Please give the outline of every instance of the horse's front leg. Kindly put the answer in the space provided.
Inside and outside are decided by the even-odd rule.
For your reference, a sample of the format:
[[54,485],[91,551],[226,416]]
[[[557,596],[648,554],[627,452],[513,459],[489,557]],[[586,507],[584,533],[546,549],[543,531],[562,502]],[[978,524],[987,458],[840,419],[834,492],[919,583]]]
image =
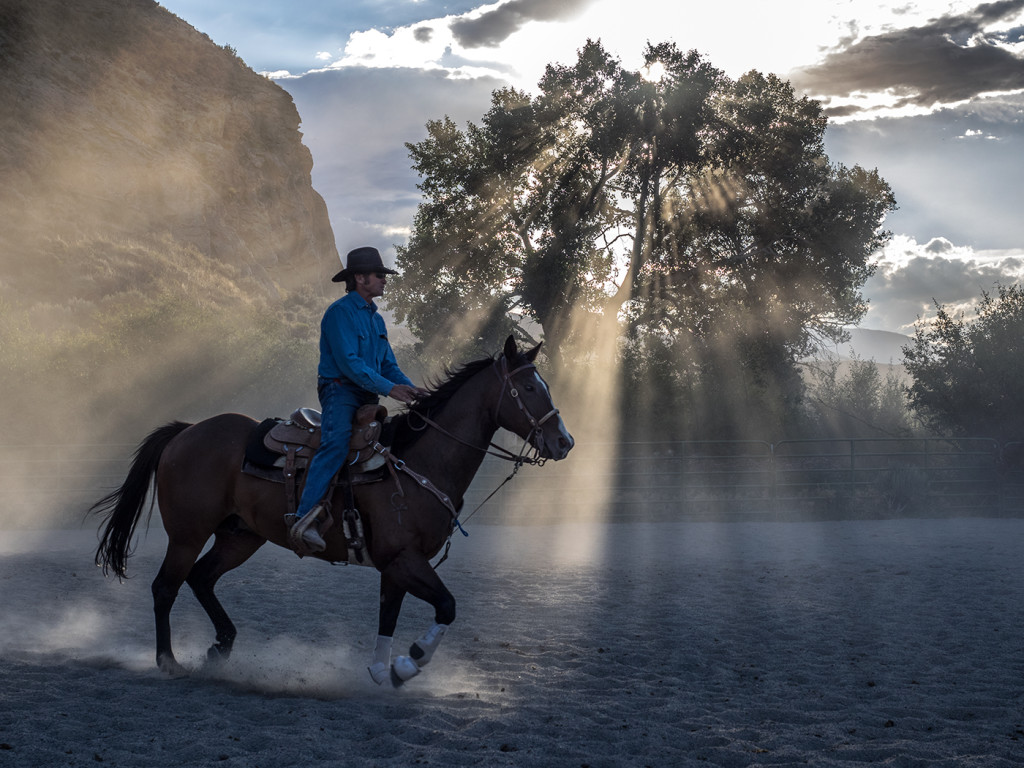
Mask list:
[[408,593],[432,605],[435,610],[435,624],[410,646],[409,655],[396,657],[390,669],[390,678],[396,687],[415,676],[429,662],[456,615],[454,598],[437,575],[427,559],[421,555],[402,554],[387,566],[381,574],[381,599],[379,631],[370,674],[378,684],[382,683],[390,654],[392,639],[404,595]]
[[406,590],[396,585],[385,570],[381,575],[378,632],[369,670],[372,679],[379,685],[390,679],[391,653],[393,638]]

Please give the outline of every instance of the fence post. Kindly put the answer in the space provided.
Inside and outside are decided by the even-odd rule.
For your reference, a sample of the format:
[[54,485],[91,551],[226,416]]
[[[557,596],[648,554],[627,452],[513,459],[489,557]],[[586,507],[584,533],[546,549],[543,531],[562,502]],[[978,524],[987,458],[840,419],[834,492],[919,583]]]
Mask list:
[[927,504],[931,505],[933,498],[932,488],[933,488],[931,467],[930,464],[930,454],[931,440],[926,438],[924,442],[925,443],[924,458],[926,485],[925,499]]
[[850,462],[849,481],[851,494],[854,492],[856,479],[855,464],[855,442],[851,439],[849,442],[849,450]]

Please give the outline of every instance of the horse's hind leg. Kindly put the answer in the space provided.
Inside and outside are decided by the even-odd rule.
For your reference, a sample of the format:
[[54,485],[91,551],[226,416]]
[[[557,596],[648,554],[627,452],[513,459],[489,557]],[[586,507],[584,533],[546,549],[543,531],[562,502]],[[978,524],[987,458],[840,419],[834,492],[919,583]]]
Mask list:
[[203,548],[205,542],[201,540],[179,542],[172,539],[168,542],[166,555],[159,571],[152,584],[152,589],[156,627],[156,661],[161,670],[173,675],[185,674],[185,670],[176,660],[172,651],[170,621],[170,612],[181,586]]
[[208,661],[226,659],[230,654],[236,634],[236,629],[214,592],[214,587],[221,576],[244,563],[265,543],[265,539],[249,530],[237,527],[237,519],[229,519],[218,528],[213,546],[192,568],[187,578],[187,582],[214,625],[217,642],[207,650]]

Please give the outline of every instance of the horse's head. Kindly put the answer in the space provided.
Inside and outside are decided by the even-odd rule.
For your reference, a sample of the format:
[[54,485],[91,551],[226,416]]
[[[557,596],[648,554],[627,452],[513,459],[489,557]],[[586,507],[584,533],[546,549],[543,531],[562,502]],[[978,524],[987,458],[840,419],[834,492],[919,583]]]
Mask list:
[[494,362],[502,383],[496,413],[498,425],[529,441],[537,450],[541,458],[559,460],[565,458],[574,445],[574,441],[559,415],[559,411],[553,404],[548,386],[535,367],[534,363],[541,345],[524,352],[519,351],[513,337],[509,335],[502,353]]

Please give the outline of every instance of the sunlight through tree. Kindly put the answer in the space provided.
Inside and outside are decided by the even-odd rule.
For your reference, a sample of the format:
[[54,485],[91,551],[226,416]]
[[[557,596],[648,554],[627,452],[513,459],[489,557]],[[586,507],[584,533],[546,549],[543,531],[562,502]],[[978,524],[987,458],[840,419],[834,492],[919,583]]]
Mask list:
[[[433,353],[456,357],[467,344],[492,348],[510,330],[527,342],[541,335],[556,369],[587,364],[611,366],[623,352],[631,364],[625,373],[634,414],[655,413],[655,401],[695,402],[712,392],[726,411],[742,406],[762,415],[765,429],[776,428],[795,412],[803,390],[796,362],[818,339],[836,339],[867,310],[859,289],[872,272],[868,257],[888,240],[880,222],[895,205],[890,189],[875,171],[832,165],[823,151],[826,122],[819,103],[797,97],[788,82],[754,72],[732,81],[694,52],[682,53],[672,44],[648,45],[642,72],[627,71],[597,43],[589,42],[573,66],[549,65],[535,97],[509,88],[496,91],[483,121],[461,130],[448,118],[429,122],[426,140],[408,145],[424,196],[408,246],[398,249],[402,277],[394,281],[390,305]],[[719,437],[750,430],[746,416],[735,423],[715,422]],[[661,370],[664,387],[642,386]],[[700,427],[684,419],[678,426],[689,431]]]

